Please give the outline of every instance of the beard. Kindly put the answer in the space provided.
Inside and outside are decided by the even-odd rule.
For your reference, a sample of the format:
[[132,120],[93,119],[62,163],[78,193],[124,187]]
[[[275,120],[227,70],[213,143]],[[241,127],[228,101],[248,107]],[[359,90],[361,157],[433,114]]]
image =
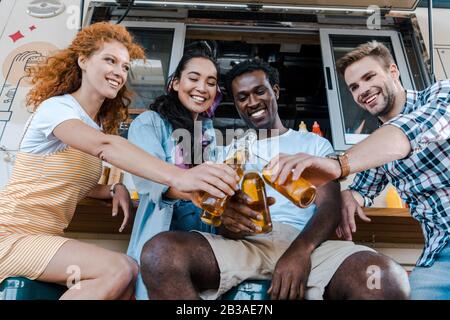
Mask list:
[[382,91],[381,91],[385,101],[384,106],[373,116],[382,117],[388,114],[393,110],[395,103],[395,92],[394,88],[390,86],[386,83],[384,87],[384,91]]
[[[366,92],[362,95],[358,102],[358,104],[372,115],[376,117],[382,117],[388,114],[393,110],[395,103],[395,99],[396,97],[394,84],[385,83],[381,86],[376,86],[372,87]],[[378,92],[380,96],[379,98],[383,97],[383,102],[374,110],[370,108],[365,107],[362,101],[369,96],[377,92]]]

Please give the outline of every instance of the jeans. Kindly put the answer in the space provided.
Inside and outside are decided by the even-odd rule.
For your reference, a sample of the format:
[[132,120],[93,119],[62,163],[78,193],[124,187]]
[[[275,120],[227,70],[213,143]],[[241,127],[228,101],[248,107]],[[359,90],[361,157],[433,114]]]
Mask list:
[[190,201],[185,201],[181,200],[174,205],[172,222],[169,230],[185,231],[189,231],[194,230],[211,233],[216,233],[215,227],[207,224],[203,222],[200,218],[202,211],[203,210],[197,207]]
[[411,293],[411,299],[416,300],[450,300],[450,242],[439,254],[431,267],[415,267],[410,275]]

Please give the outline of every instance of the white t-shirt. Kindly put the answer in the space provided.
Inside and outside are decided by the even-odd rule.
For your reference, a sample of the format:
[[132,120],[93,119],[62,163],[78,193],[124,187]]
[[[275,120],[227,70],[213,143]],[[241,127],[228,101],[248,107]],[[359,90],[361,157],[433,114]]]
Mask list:
[[[275,137],[256,141],[252,149],[255,154],[269,161],[280,153],[291,154],[295,154],[300,152],[318,156],[326,156],[334,151],[329,141],[313,133],[304,133],[289,129],[286,133]],[[316,207],[314,204],[307,208],[303,209],[298,207],[266,183],[266,190],[267,196],[276,198],[276,203],[270,207],[271,218],[273,222],[279,222],[289,224],[301,231],[316,211]],[[252,165],[247,169],[261,171],[265,163],[256,159],[256,164]],[[227,152],[228,148],[224,150],[219,150],[219,154],[222,151]],[[225,157],[222,152],[221,157]]]
[[[254,152],[265,159],[271,159],[280,153],[291,154],[295,154],[300,152],[318,156],[326,156],[334,151],[329,141],[313,133],[304,133],[289,129],[287,132],[277,137],[261,140],[255,142]],[[267,196],[276,198],[276,203],[270,207],[271,217],[272,221],[285,223],[293,226],[301,230],[303,229],[316,210],[316,206],[314,204],[305,209],[299,208],[273,188],[266,184],[266,188]],[[257,169],[262,170],[262,166]]]
[[20,151],[35,154],[44,155],[65,149],[68,146],[53,135],[53,130],[61,123],[67,120],[78,119],[97,130],[102,130],[89,115],[85,111],[73,96],[69,94],[60,96],[56,96],[43,101],[37,109],[35,113],[28,121],[25,130],[27,130],[20,146]]

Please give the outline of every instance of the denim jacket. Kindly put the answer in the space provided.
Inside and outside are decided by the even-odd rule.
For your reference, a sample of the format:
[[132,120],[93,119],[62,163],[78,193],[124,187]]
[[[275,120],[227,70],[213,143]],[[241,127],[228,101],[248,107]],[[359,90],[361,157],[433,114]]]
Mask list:
[[[139,194],[140,201],[134,223],[127,254],[140,264],[140,257],[142,249],[145,243],[158,233],[170,230],[199,230],[213,233],[215,229],[205,224],[199,219],[201,211],[189,201],[167,199],[162,196],[170,187],[133,175],[131,176]],[[172,136],[172,126],[155,111],[146,111],[139,115],[130,125],[128,136],[129,141],[154,156],[168,163],[175,164],[176,143]],[[214,152],[215,148],[215,137],[211,119],[204,118],[202,124],[204,135],[211,137],[211,144],[208,149]],[[140,273],[136,285],[136,299],[147,299],[148,295]]]

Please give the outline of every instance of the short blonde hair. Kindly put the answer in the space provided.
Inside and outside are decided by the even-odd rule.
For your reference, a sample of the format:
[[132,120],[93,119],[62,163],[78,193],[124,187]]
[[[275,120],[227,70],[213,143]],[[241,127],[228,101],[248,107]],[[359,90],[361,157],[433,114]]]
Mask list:
[[342,75],[344,75],[346,69],[352,64],[364,58],[369,56],[374,57],[381,61],[384,65],[387,70],[390,65],[395,63],[394,59],[388,48],[383,44],[376,41],[372,41],[360,45],[355,49],[345,55],[337,61],[336,66],[338,72]]

